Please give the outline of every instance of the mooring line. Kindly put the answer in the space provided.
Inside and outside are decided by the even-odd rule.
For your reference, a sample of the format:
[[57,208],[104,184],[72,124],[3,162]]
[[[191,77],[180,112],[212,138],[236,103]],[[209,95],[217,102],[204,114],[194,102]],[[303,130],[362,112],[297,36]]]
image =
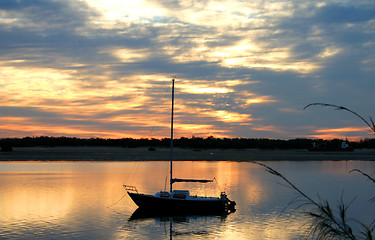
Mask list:
[[126,195],[126,192],[118,201],[111,205],[106,207],[106,208],[110,208],[119,203]]

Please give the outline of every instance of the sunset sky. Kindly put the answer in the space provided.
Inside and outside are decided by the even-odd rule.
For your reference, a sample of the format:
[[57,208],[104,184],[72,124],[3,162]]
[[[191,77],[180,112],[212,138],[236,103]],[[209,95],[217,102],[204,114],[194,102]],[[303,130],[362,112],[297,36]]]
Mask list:
[[0,137],[52,136],[120,138],[168,138],[171,78],[176,77],[176,105],[175,136],[265,138],[288,139],[303,137],[310,138],[347,138],[353,140],[374,137],[369,128],[356,116],[346,111],[337,111],[333,108],[315,106],[302,110],[309,103],[322,102],[345,106],[366,118],[375,117],[375,0],[344,1],[340,0],[317,1],[313,0],[231,1],[205,0],[201,1],[73,0],[0,0]]

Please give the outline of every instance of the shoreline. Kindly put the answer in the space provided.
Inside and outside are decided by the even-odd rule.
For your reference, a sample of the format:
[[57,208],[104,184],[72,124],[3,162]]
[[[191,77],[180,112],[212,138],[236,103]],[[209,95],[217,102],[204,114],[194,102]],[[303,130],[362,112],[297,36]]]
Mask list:
[[[375,160],[375,149],[357,149],[353,152],[310,152],[306,149],[274,149],[270,150],[266,149],[196,149],[174,148],[173,157],[174,161],[235,161],[240,162],[263,161],[346,161],[350,160],[371,161]],[[170,157],[170,148],[155,148],[154,152],[145,147],[135,148],[111,147],[20,147],[14,148],[12,152],[0,152],[0,162],[9,161],[169,161]]]

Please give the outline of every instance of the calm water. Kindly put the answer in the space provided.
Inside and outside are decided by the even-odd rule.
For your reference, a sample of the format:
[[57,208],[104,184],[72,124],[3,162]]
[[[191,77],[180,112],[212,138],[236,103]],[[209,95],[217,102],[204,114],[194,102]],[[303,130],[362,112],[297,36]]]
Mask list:
[[[122,184],[133,184],[142,192],[153,193],[164,188],[165,177],[168,173],[168,162],[0,162],[0,239],[184,239],[302,239],[306,230],[304,226],[306,220],[298,215],[289,215],[292,210],[286,206],[297,195],[289,188],[284,186],[281,180],[265,171],[262,167],[252,163],[240,162],[176,162],[175,167],[175,175],[179,177],[211,178],[216,176],[217,184],[200,185],[177,183],[176,188],[182,189],[188,186],[193,194],[208,195],[217,195],[224,189],[231,199],[237,202],[237,211],[227,216],[193,216],[173,218],[152,218],[129,221],[129,217],[137,208],[123,190]],[[347,173],[355,167],[374,175],[375,163],[368,161],[326,161],[322,162],[264,162],[279,171],[312,197],[318,199],[318,193],[321,198],[330,200],[334,206],[341,196],[348,202],[354,199],[349,212],[353,216],[367,222],[374,217],[373,205],[367,201],[375,196],[375,185],[358,173]]]

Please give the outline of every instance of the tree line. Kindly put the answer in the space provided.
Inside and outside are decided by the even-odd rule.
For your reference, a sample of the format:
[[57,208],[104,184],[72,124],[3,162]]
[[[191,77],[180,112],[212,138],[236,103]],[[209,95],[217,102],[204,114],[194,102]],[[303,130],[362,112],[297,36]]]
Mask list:
[[[315,139],[299,138],[287,140],[260,138],[216,138],[212,136],[204,138],[194,136],[190,138],[182,137],[174,140],[174,147],[205,149],[211,148],[228,149],[305,149],[311,147],[314,143],[318,145],[340,146],[344,139],[331,139],[333,140]],[[138,139],[132,138],[108,139],[104,138],[89,138],[63,137],[40,136],[38,137],[8,138],[0,138],[0,145],[2,148],[11,147],[34,147],[39,146],[46,147],[69,146],[115,146],[132,148],[139,147],[170,147],[170,138],[164,138],[160,139],[152,138],[142,138]],[[375,139],[364,139],[357,142],[349,142],[349,145],[354,148],[375,148]]]

